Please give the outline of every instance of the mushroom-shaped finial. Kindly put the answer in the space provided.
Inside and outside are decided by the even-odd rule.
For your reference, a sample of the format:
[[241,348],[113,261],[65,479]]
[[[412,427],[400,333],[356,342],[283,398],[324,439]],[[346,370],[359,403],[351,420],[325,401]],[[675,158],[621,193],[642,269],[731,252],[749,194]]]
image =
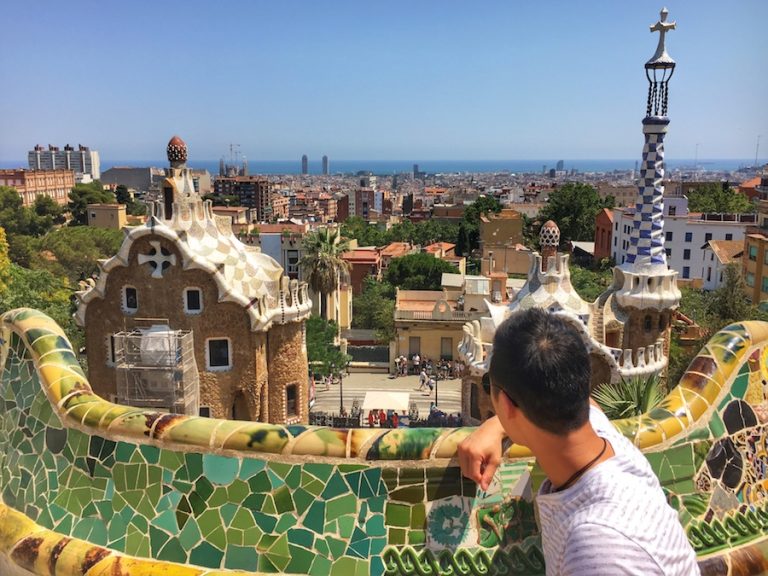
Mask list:
[[548,220],[542,227],[540,231],[540,245],[543,247],[547,246],[556,248],[559,244],[560,238],[560,232],[558,227],[554,221]]
[[169,161],[173,167],[177,167],[187,162],[187,147],[184,141],[179,136],[174,135],[167,144],[167,156]]

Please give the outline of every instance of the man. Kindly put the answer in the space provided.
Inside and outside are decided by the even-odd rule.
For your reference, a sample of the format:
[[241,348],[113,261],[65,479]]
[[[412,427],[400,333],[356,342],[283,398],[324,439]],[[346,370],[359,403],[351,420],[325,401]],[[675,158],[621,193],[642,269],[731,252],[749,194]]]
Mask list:
[[459,446],[459,458],[463,473],[487,489],[501,458],[501,442],[506,437],[530,449],[547,477],[536,499],[547,575],[604,575],[639,574],[690,575],[699,573],[695,555],[678,520],[676,512],[669,507],[656,477],[642,453],[617,431],[596,406],[590,407],[590,365],[588,353],[579,334],[566,320],[537,308],[510,316],[496,331],[489,371],[491,394],[496,416],[486,421]]
[[422,369],[419,376],[419,385],[417,389],[416,390],[421,392],[424,388],[427,382],[428,377],[425,369]]

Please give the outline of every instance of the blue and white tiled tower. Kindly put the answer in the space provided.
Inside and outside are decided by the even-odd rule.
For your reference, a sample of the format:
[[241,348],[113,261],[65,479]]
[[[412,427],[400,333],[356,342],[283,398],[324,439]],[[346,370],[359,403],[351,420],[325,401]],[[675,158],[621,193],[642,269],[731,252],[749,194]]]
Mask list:
[[664,183],[664,140],[669,124],[668,111],[668,84],[674,72],[676,63],[667,53],[665,45],[665,34],[676,27],[674,22],[667,22],[667,8],[661,11],[661,19],[651,27],[651,32],[659,32],[660,36],[655,55],[644,65],[649,84],[646,115],[642,122],[645,141],[643,151],[641,177],[626,262],[615,270],[614,287],[617,300],[622,307],[643,310],[653,309],[657,311],[674,308],[679,304],[680,293],[676,283],[677,272],[668,269],[666,260],[663,209]]

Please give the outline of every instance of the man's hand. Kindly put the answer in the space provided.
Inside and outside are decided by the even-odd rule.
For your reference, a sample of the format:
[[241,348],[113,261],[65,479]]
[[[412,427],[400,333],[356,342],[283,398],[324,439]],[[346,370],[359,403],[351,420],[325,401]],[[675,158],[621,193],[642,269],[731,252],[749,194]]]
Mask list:
[[483,490],[487,490],[495,472],[501,460],[502,452],[502,442],[506,435],[497,416],[484,421],[476,431],[459,443],[458,448],[459,463],[464,476],[478,483]]

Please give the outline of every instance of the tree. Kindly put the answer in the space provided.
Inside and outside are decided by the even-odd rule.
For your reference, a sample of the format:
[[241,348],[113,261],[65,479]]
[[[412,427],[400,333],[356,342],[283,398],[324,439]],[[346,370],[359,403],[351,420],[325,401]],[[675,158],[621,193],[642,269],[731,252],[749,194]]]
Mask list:
[[610,270],[595,271],[573,264],[570,265],[571,282],[575,290],[583,300],[590,302],[594,302],[600,294],[604,292],[611,283],[612,275]]
[[688,193],[688,207],[690,211],[708,213],[747,213],[754,212],[756,207],[748,198],[732,189],[728,182],[706,182],[698,185]]
[[387,244],[385,231],[374,224],[369,224],[362,217],[354,216],[347,219],[341,227],[341,237],[348,239],[356,239],[359,246],[381,246]]
[[303,255],[299,263],[301,269],[311,290],[320,295],[321,307],[321,318],[327,318],[326,301],[326,295],[332,293],[336,290],[339,283],[340,275],[349,273],[349,264],[341,257],[349,248],[348,242],[341,239],[338,229],[325,228],[310,233],[305,236],[302,243]]
[[648,412],[660,403],[664,396],[661,381],[658,375],[654,375],[647,377],[636,377],[611,384],[603,384],[593,391],[592,396],[609,419],[613,420],[637,416]]
[[308,361],[318,371],[324,375],[330,374],[333,367],[340,369],[346,366],[351,357],[342,353],[335,344],[335,339],[339,329],[334,322],[325,320],[318,316],[311,316],[306,322],[306,333]]
[[67,277],[71,285],[98,272],[98,260],[111,257],[117,253],[123,241],[123,233],[118,230],[81,226],[79,227],[62,227],[51,232],[39,240],[38,252],[42,251],[48,257],[35,259],[32,267],[45,269],[60,277]]
[[9,256],[9,248],[4,229],[0,226],[0,295],[2,295],[4,289],[8,278],[11,262]]
[[353,316],[352,325],[356,328],[370,329],[375,330],[377,339],[383,343],[388,343],[395,337],[394,319],[395,297],[395,288],[387,282],[379,282],[369,276],[364,282],[362,293],[353,299]]
[[104,190],[100,182],[97,180],[87,184],[78,184],[70,191],[68,207],[72,217],[72,225],[83,225],[87,224],[87,204],[110,203],[115,203],[115,196],[110,191]]
[[613,204],[610,198],[602,200],[593,186],[581,183],[569,183],[550,193],[548,201],[539,214],[539,219],[542,223],[552,219],[559,226],[561,246],[570,241],[590,241],[594,239],[595,217],[602,208],[610,208]]
[[502,207],[499,201],[495,197],[489,196],[479,196],[473,203],[466,207],[464,213],[462,221],[457,232],[456,247],[456,253],[460,255],[468,256],[479,247],[479,231],[480,219],[483,214],[498,213],[501,211]]
[[37,236],[47,233],[53,226],[55,221],[61,217],[61,210],[52,199],[46,196],[37,197],[32,207],[25,207],[21,197],[15,188],[1,186],[0,191],[0,224],[6,231],[9,236],[23,235],[28,236]]
[[427,253],[408,254],[399,258],[393,258],[390,262],[384,277],[385,281],[392,285],[408,290],[440,290],[442,285],[442,273],[457,273],[456,267],[447,262]]

